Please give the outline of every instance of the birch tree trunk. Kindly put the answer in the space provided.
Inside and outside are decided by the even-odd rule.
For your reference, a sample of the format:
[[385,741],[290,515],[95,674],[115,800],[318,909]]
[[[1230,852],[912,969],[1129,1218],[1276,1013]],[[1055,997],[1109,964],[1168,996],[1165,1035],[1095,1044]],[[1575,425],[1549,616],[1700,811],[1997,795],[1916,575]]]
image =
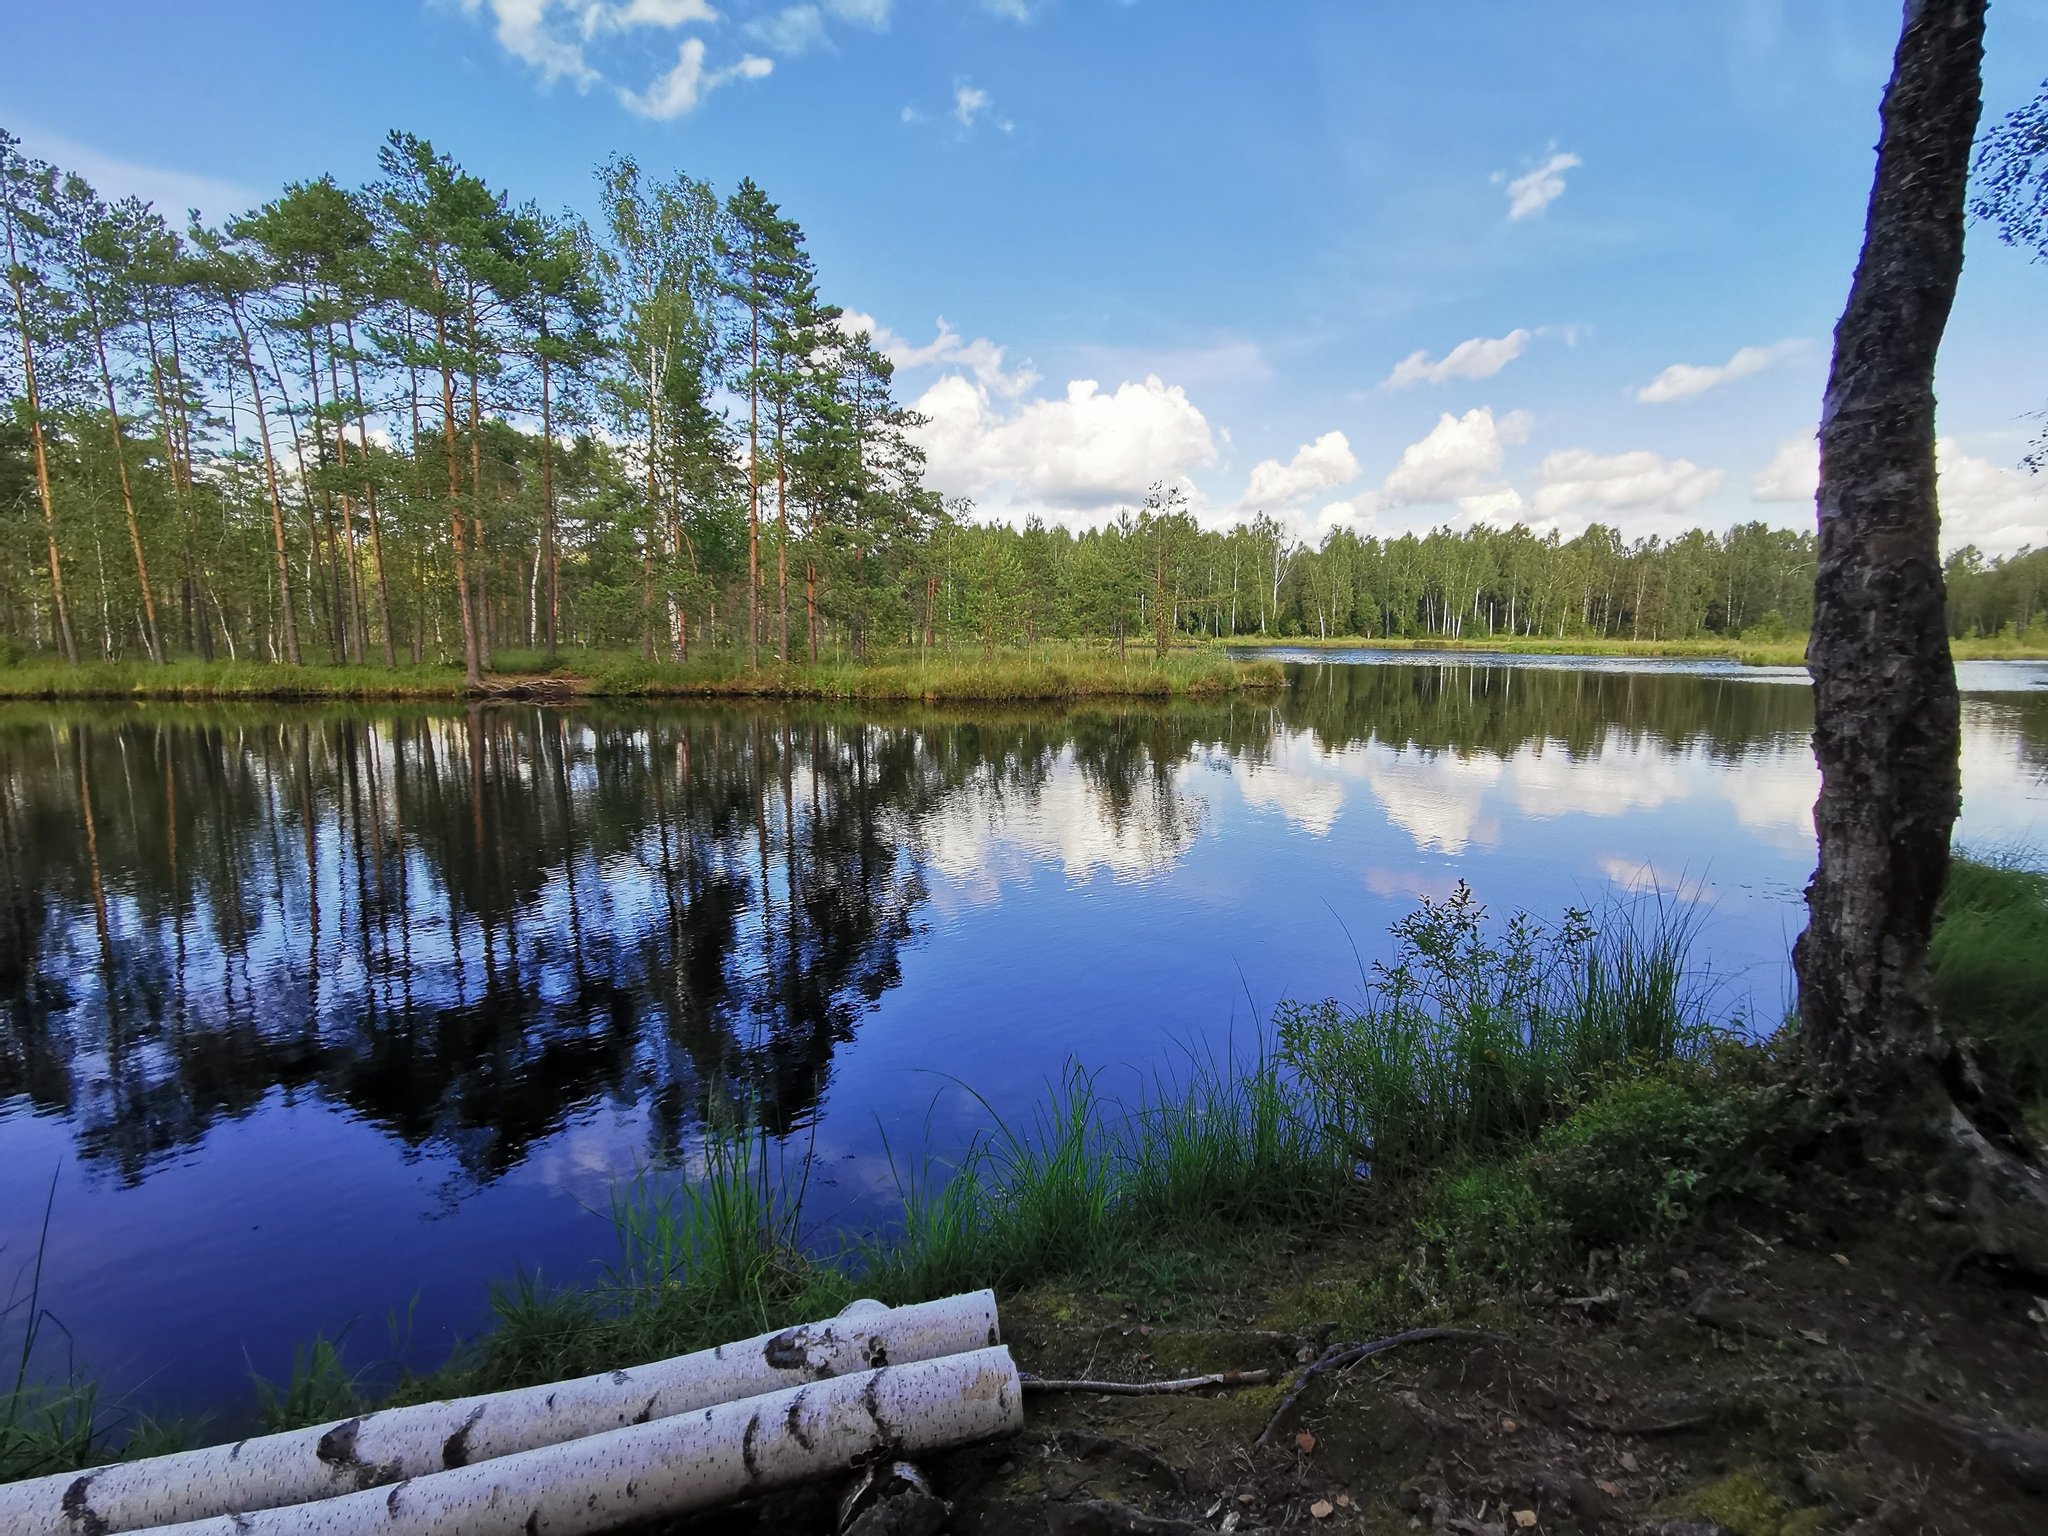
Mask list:
[[1827,1082],[1871,1104],[1930,1079],[1943,1053],[1925,989],[1926,952],[1959,806],[1959,701],[1946,632],[1936,492],[1933,369],[1961,270],[1970,149],[1980,107],[1985,0],[1910,0],[1887,91],[1865,242],[1835,344],[1820,426],[1819,547],[1809,664],[1815,686],[1815,752],[1823,779],[1815,814],[1820,862],[1808,891],[1809,925],[1794,947],[1804,1046]]

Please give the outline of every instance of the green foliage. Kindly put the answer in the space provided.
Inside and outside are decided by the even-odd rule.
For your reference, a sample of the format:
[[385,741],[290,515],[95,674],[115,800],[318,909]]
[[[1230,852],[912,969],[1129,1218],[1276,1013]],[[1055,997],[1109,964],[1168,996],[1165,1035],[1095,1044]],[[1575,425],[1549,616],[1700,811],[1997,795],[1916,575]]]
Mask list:
[[2038,1103],[2048,1098],[2048,874],[2018,855],[2002,857],[1952,859],[1930,951],[1930,996],[1945,1025],[1954,1033],[1971,1037],[1988,1051],[1995,1074],[2023,1100]]
[[1602,1246],[1663,1243],[1719,1205],[1773,1200],[1787,1185],[1786,1149],[1795,1142],[1808,1106],[1767,1049],[1722,1041],[1706,1058],[1668,1063],[1652,1073],[1610,1081],[1567,1118],[1544,1133],[1525,1167],[1532,1187],[1581,1245]]
[[1554,927],[1518,912],[1494,933],[1473,893],[1462,883],[1442,901],[1424,897],[1418,910],[1394,924],[1394,959],[1375,962],[1361,1005],[1284,1003],[1276,1015],[1281,1053],[1330,1129],[1376,1177],[1405,1178],[1482,1149],[1527,1141],[1610,1071],[1642,1071],[1696,1052],[1705,1040],[1704,999],[1688,965],[1693,910],[1676,898],[1612,909],[1597,929],[1586,912],[1571,911]]

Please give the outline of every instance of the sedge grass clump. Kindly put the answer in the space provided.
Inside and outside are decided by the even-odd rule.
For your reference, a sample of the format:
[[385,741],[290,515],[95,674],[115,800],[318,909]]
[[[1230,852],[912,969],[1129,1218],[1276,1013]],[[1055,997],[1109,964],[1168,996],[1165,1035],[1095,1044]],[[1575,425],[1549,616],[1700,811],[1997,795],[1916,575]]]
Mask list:
[[1583,910],[1571,910],[1554,926],[1518,912],[1496,930],[1462,881],[1448,898],[1429,899],[1393,926],[1394,957],[1373,963],[1361,1005],[1284,1003],[1277,1016],[1281,1055],[1333,1135],[1376,1177],[1408,1177],[1458,1158],[1483,1157],[1531,1139],[1605,1075],[1642,1070],[1695,1053],[1707,1037],[1704,996],[1688,959],[1694,919],[1684,902],[1663,899],[1611,911],[1601,927]]
[[1301,1107],[1275,1061],[1233,1064],[1191,1055],[1183,1077],[1153,1080],[1131,1104],[1103,1095],[1097,1076],[1072,1065],[1027,1122],[992,1115],[997,1125],[950,1173],[935,1170],[929,1158],[897,1173],[903,1211],[899,1225],[861,1241],[854,1259],[866,1285],[891,1300],[911,1300],[983,1285],[1015,1288],[1054,1278],[1104,1279],[1168,1249],[1203,1250],[1273,1225],[1326,1220],[1349,1179],[1347,1162]]

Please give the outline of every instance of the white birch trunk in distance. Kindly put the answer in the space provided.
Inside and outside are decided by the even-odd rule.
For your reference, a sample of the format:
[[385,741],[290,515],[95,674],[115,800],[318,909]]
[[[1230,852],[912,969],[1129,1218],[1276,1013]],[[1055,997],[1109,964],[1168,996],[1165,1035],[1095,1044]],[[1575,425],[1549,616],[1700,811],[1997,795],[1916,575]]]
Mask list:
[[330,1498],[816,1381],[843,1377],[885,1364],[928,1360],[988,1347],[999,1340],[994,1294],[987,1290],[897,1309],[857,1302],[838,1318],[638,1367],[550,1385],[369,1413],[346,1421],[146,1460],[0,1486],[0,1529],[12,1536],[98,1536]]
[[1024,1426],[1021,1383],[1007,1348],[998,1347],[841,1377],[734,1402],[310,1504],[160,1527],[154,1536],[570,1536],[713,1507],[735,1499],[854,1468],[877,1455],[919,1455],[1016,1432]]

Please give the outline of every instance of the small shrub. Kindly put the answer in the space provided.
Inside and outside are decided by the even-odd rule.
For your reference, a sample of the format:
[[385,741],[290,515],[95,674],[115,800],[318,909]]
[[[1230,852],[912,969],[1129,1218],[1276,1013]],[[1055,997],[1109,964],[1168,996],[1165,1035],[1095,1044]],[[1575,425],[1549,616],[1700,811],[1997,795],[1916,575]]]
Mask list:
[[1771,1200],[1787,1185],[1783,1149],[1796,1135],[1802,1101],[1765,1049],[1724,1044],[1709,1063],[1673,1063],[1648,1075],[1613,1081],[1542,1136],[1526,1164],[1535,1189],[1581,1245],[1600,1246],[1666,1241],[1719,1204]]

